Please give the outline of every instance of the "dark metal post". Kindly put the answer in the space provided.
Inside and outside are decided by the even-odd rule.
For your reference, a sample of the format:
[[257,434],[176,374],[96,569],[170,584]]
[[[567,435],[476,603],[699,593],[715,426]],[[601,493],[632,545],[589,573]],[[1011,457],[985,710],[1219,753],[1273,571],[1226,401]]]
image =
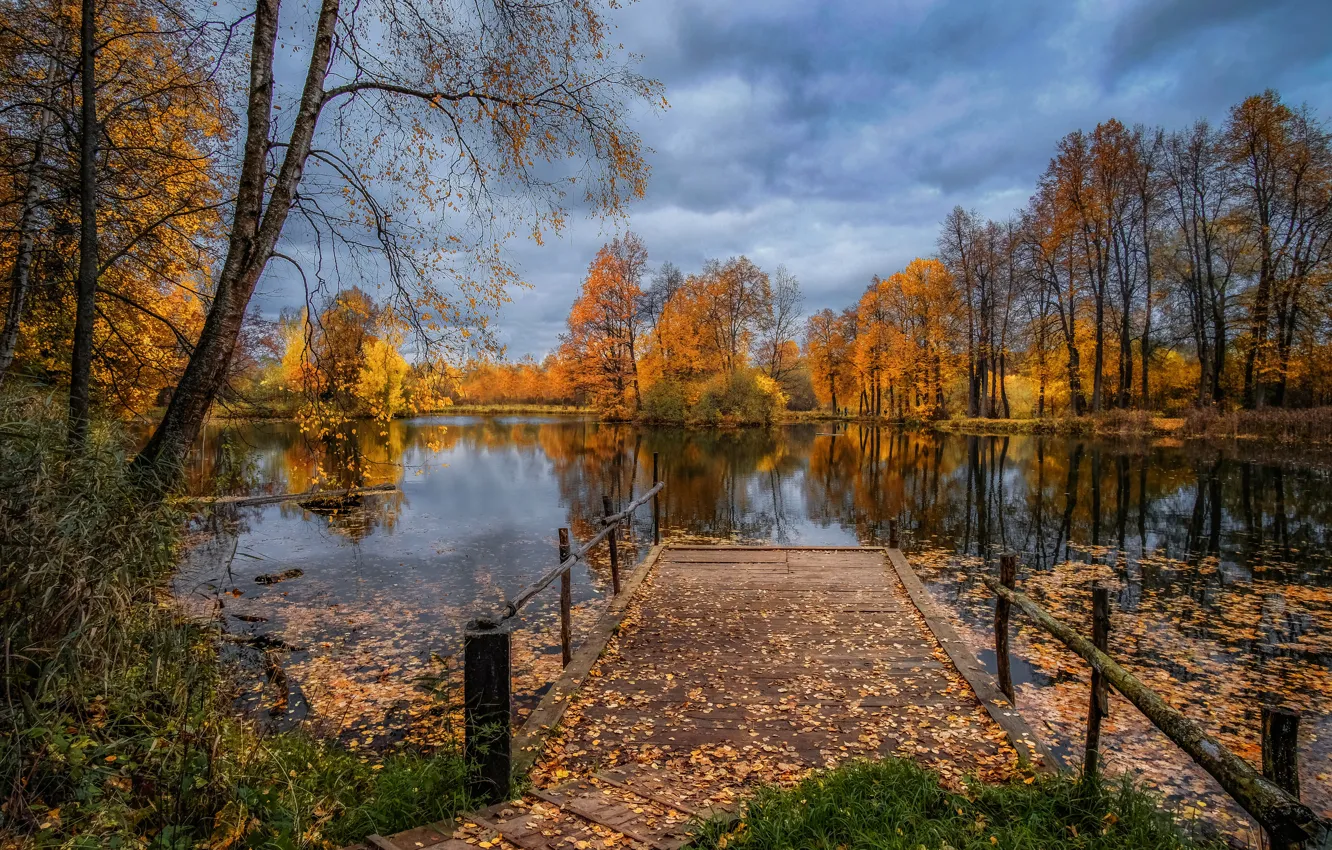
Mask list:
[[465,759],[469,768],[468,791],[473,798],[485,802],[499,802],[509,796],[511,768],[511,709],[510,626],[485,617],[467,622],[464,637],[464,695]]
[[[1101,673],[1093,668],[1091,675],[1091,695],[1089,703],[1088,721],[1084,759],[1084,778],[1092,778],[1098,771],[1101,720],[1108,715],[1109,702],[1108,685]],[[1108,652],[1108,639],[1110,620],[1109,590],[1098,583],[1092,587],[1093,607],[1093,645],[1102,652]]]
[[[1299,801],[1300,795],[1300,782],[1298,766],[1298,732],[1301,713],[1290,708],[1264,705],[1261,710],[1262,736],[1262,774]],[[1283,850],[1300,846],[1296,844],[1281,844],[1277,837],[1269,834],[1267,844],[1274,850]]]
[[[608,536],[609,552],[613,592],[614,596],[620,594],[620,581],[618,559],[618,548],[617,541],[618,527]],[[603,495],[603,514],[608,517],[613,513],[611,498],[607,495]]]
[[[653,534],[654,544],[660,544],[660,532],[659,493],[653,493]],[[652,458],[653,467],[652,476],[652,483],[654,488],[660,479],[659,476],[658,453],[654,452]]]
[[[1015,692],[1011,677],[1009,649],[1009,624],[1011,603],[1000,595],[996,600],[995,619],[996,665],[998,682],[1000,689],[1011,703],[1015,704]],[[1000,557],[1000,584],[1010,590],[1015,590],[1017,555],[1007,552]]]
[[[571,608],[571,568],[563,571],[561,575],[560,596],[560,629],[563,666],[567,667],[572,659]],[[562,564],[570,555],[570,540],[568,528],[560,528],[558,532],[559,544],[559,557]]]
[[899,527],[897,519],[889,519],[889,548],[895,549],[899,548]]

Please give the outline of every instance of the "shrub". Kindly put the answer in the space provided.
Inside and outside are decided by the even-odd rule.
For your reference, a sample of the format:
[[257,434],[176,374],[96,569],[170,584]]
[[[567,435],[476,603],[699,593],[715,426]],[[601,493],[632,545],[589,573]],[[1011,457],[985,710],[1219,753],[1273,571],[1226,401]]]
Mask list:
[[1,401],[7,414],[0,427],[0,615],[11,663],[6,684],[32,702],[60,704],[62,694],[74,698],[74,690],[132,662],[136,634],[155,617],[155,597],[174,566],[181,518],[162,503],[142,500],[126,476],[124,435],[103,423],[93,429],[86,455],[71,459],[64,452],[65,429],[60,405],[50,396],[21,398],[8,393]]
[[689,409],[686,386],[682,382],[669,379],[656,381],[643,395],[641,416],[646,422],[666,424],[682,424],[687,420]]
[[1105,411],[1096,417],[1095,431],[1099,434],[1131,436],[1152,434],[1154,427],[1154,417],[1151,411],[1137,410],[1126,410],[1117,408]]
[[718,374],[698,384],[669,378],[658,380],[644,393],[640,417],[647,422],[665,424],[693,424],[726,427],[770,424],[786,406],[786,397],[779,384],[758,370],[745,369],[729,375]]
[[718,426],[763,425],[771,424],[778,412],[785,408],[785,398],[776,382],[756,370],[738,370],[732,373],[714,376],[704,384],[697,403],[690,412],[690,420],[703,424]]

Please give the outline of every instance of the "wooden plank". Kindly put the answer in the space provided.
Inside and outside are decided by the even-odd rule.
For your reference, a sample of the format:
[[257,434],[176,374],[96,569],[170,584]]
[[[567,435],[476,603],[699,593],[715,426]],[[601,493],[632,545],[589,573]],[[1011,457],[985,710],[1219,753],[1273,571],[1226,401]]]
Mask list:
[[[396,833],[390,837],[391,842],[396,846],[405,850],[441,850],[449,841],[453,841],[453,823],[448,821],[441,821],[436,823]],[[465,846],[465,842],[457,842]]]
[[524,776],[534,763],[546,738],[563,716],[568,706],[570,698],[582,684],[619,627],[628,606],[638,588],[656,565],[663,547],[658,544],[626,581],[621,595],[612,599],[606,611],[598,621],[563,672],[529,716],[514,738],[511,747],[514,776]]
[[632,789],[625,789],[613,783],[601,786],[590,776],[550,789],[532,789],[532,795],[592,822],[660,850],[675,850],[688,841],[687,823],[691,817],[690,813],[671,804],[660,803]]
[[494,819],[494,815],[486,816],[476,813],[471,813],[467,818],[497,833],[506,840],[525,850],[548,850],[552,845],[540,831],[531,830],[525,827],[525,823],[511,825],[511,821]]
[[864,546],[820,546],[816,545],[796,546],[752,545],[720,544],[694,544],[671,544],[670,548],[672,552],[713,551],[721,550],[732,551],[771,551],[792,552],[815,551],[846,552],[877,552],[881,553],[887,551],[886,547]]
[[688,552],[673,552],[669,563],[718,564],[748,563],[786,564],[786,552],[779,550],[756,550],[748,551],[737,549],[720,549],[716,550]]
[[865,553],[862,549],[837,552],[805,551],[792,552],[788,554],[787,564],[793,569],[834,566],[840,569],[873,569],[882,565],[882,552]]
[[675,809],[697,818],[707,817],[703,812],[671,797],[670,780],[663,778],[662,771],[645,771],[629,766],[600,771],[594,775],[598,780],[623,789],[658,803]]
[[999,690],[997,685],[981,666],[975,655],[944,617],[900,550],[888,550],[888,559],[907,593],[944,651],[971,688],[988,714],[1003,730],[1020,757],[1041,772],[1057,771],[1063,767],[1012,705]]

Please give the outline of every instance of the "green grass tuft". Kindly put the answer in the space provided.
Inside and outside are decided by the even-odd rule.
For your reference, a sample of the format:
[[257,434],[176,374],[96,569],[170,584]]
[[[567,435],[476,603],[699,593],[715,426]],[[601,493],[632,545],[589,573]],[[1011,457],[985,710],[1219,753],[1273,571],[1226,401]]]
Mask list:
[[1125,782],[1114,786],[1099,786],[1059,776],[1001,785],[974,784],[961,794],[942,788],[937,776],[906,760],[890,759],[878,762],[857,762],[813,776],[791,789],[766,788],[748,803],[740,822],[709,821],[702,826],[696,846],[705,850],[739,848],[754,850],[1042,850],[1065,848],[1081,850],[1178,850],[1207,846],[1185,835],[1153,797]]

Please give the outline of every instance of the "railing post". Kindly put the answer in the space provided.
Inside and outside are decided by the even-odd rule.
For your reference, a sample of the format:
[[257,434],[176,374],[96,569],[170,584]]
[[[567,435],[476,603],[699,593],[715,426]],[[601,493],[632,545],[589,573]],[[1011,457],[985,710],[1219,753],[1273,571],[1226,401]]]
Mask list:
[[[571,567],[561,573],[560,598],[560,629],[563,666],[567,667],[571,662],[572,656],[571,609]],[[560,528],[558,532],[559,546],[559,557],[561,564],[570,557],[570,540],[568,528]]]
[[[617,596],[620,592],[620,582],[618,561],[617,528],[608,537],[613,594]],[[609,517],[613,513],[611,498],[607,495],[603,495],[603,510],[604,516]]]
[[[653,534],[654,544],[660,544],[660,534],[659,493],[654,493],[652,498],[653,506]],[[659,457],[657,452],[653,452],[652,459],[652,484],[654,488],[659,481],[659,468],[658,461]]]
[[[1015,692],[1011,677],[1009,649],[1009,624],[1011,603],[1002,596],[997,596],[995,613],[996,668],[999,687],[1010,703],[1015,704]],[[1016,554],[1006,553],[1000,557],[1000,584],[1010,590],[1015,590],[1017,559]]]
[[486,617],[467,622],[464,635],[464,756],[469,769],[468,792],[474,799],[488,803],[504,800],[509,796],[511,768],[511,707],[510,626]]
[[888,539],[889,548],[894,549],[899,548],[899,530],[898,519],[889,519],[889,541]]
[[[1097,775],[1098,769],[1101,720],[1108,715],[1109,703],[1108,686],[1101,673],[1093,667],[1091,675],[1091,694],[1089,702],[1088,721],[1084,759],[1084,779],[1089,779]],[[1093,615],[1093,646],[1102,652],[1108,652],[1108,639],[1110,620],[1109,589],[1097,583],[1092,587]]]
[[[1261,710],[1262,746],[1262,774],[1296,799],[1300,799],[1300,782],[1298,766],[1298,732],[1301,713],[1290,708],[1264,705]],[[1267,845],[1274,850],[1285,850],[1299,847],[1299,844],[1281,844],[1277,837],[1268,833]]]

